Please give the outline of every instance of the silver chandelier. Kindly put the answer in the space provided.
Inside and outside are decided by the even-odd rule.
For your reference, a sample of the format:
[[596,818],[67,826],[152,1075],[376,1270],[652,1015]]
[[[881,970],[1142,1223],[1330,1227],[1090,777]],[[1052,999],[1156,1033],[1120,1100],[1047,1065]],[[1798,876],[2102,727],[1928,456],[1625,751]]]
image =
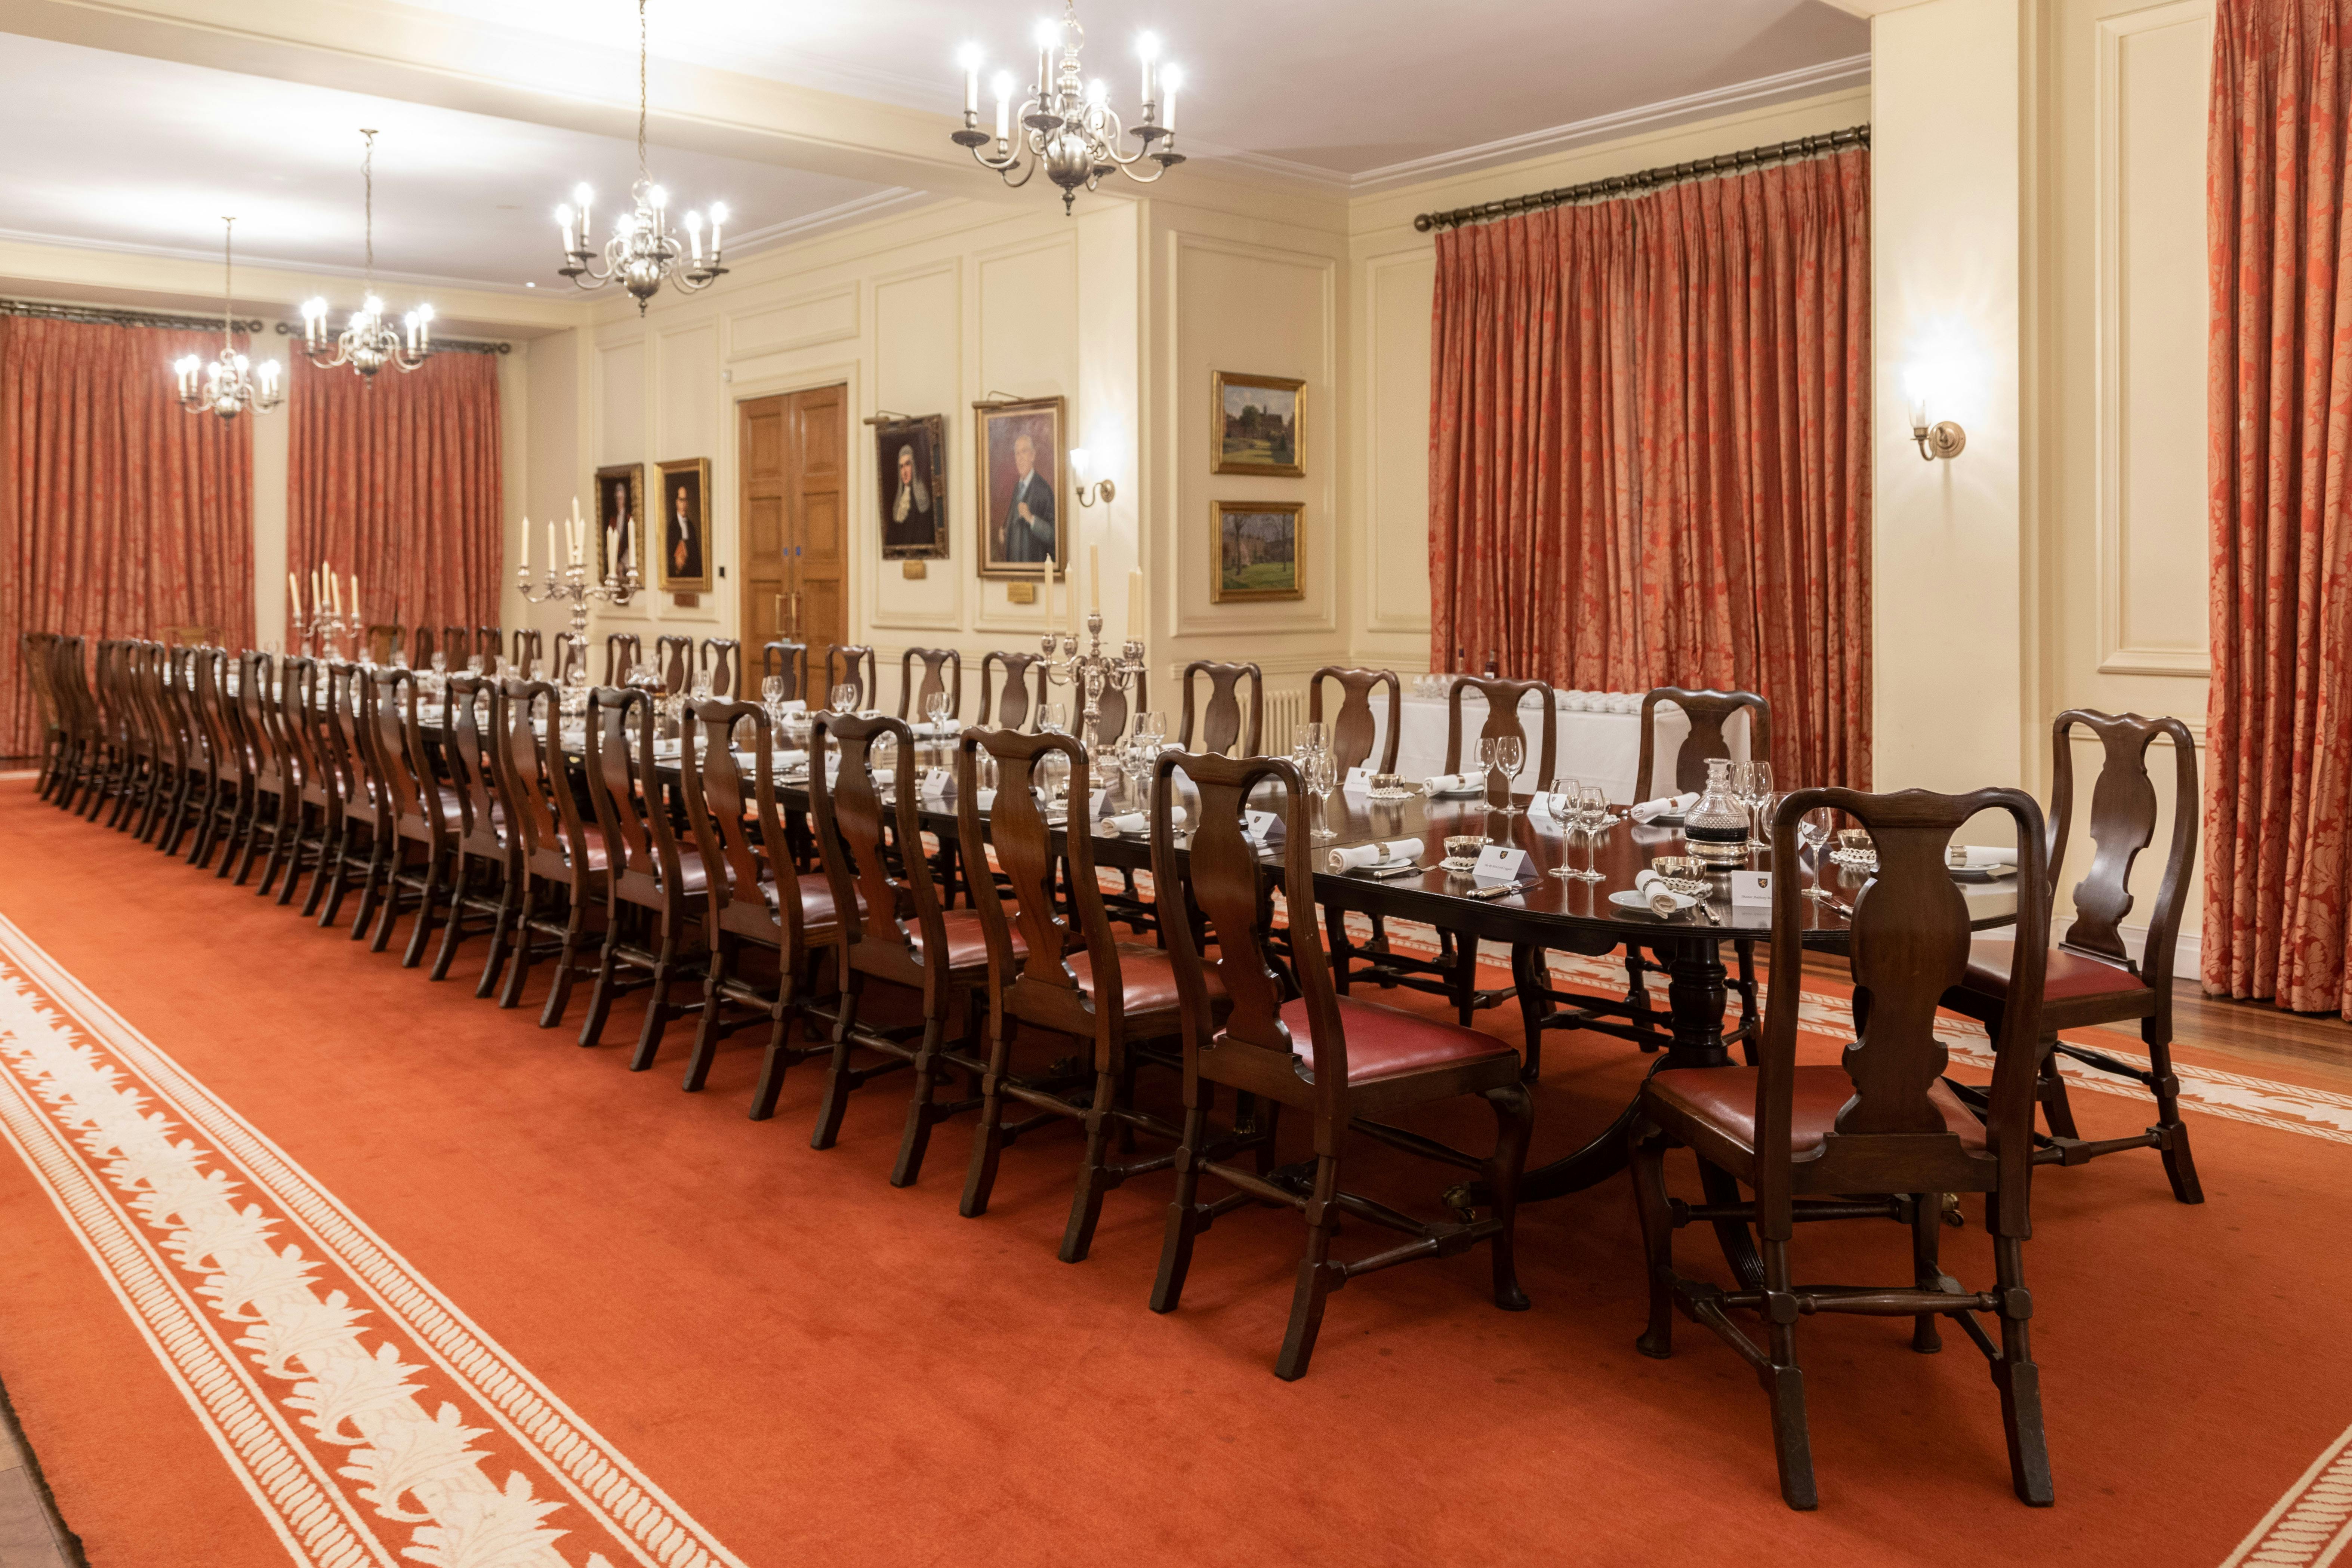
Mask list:
[[373,287],[372,145],[378,132],[362,129],[366,146],[362,165],[365,202],[366,275],[362,307],[352,313],[347,327],[329,343],[327,333],[328,302],[317,296],[302,303],[306,354],[312,364],[324,371],[348,364],[369,381],[389,363],[408,373],[420,368],[431,352],[429,335],[434,311],[430,304],[422,304],[403,318],[403,331],[395,331],[384,318],[383,306]]
[[646,151],[646,56],[645,0],[638,0],[640,21],[639,119],[637,139],[639,174],[633,187],[634,211],[622,218],[602,248],[603,270],[597,270],[591,237],[592,188],[583,183],[573,193],[577,206],[560,205],[555,214],[563,240],[565,264],[558,272],[585,290],[617,282],[636,300],[641,313],[667,279],[687,293],[703,289],[728,271],[721,260],[721,228],[729,215],[723,202],[709,206],[709,251],[707,260],[703,251],[703,214],[691,210],[685,215],[686,244],[667,226],[668,194],[649,178]]
[[[1012,72],[997,71],[992,84],[996,105],[994,135],[980,125],[982,53],[977,45],[966,45],[959,56],[964,73],[963,126],[951,138],[1014,188],[1024,184],[1040,168],[1062,192],[1066,214],[1078,189],[1094,190],[1114,170],[1142,184],[1155,182],[1184,158],[1175,148],[1175,98],[1183,78],[1178,67],[1159,65],[1157,38],[1147,33],[1139,38],[1142,89],[1139,122],[1129,128],[1109,106],[1108,84],[1099,78],[1085,82],[1079,64],[1085,35],[1075,15],[1075,0],[1067,0],[1061,21],[1041,20],[1036,30],[1037,67],[1029,97],[1014,108]],[[1120,144],[1129,133],[1142,139],[1139,149],[1123,153]],[[1154,165],[1149,174],[1137,172],[1147,162]]]
[[266,359],[257,366],[234,346],[231,311],[233,296],[233,216],[225,216],[224,261],[225,265],[223,345],[218,356],[208,365],[194,354],[185,355],[174,363],[180,403],[190,413],[212,412],[226,421],[247,411],[266,412],[282,402],[278,361]]

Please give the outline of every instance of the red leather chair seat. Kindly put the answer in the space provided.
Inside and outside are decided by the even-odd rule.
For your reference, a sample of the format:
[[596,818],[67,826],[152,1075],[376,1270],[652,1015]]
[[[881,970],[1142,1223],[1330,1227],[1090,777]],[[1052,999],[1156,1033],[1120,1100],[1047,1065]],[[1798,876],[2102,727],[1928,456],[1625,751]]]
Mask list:
[[[805,925],[827,926],[838,923],[838,913],[829,878],[824,872],[803,873],[796,878],[803,917]],[[772,884],[763,881],[762,889],[772,910],[778,907],[777,893]],[[864,909],[863,895],[856,893],[858,909]]]
[[[2119,965],[2053,946],[2048,955],[2042,995],[2051,1000],[2145,992],[2146,984]],[[1963,985],[1969,990],[1994,996],[2005,996],[2015,950],[2012,941],[1979,939],[1972,942]]]
[[679,890],[685,894],[690,896],[707,893],[709,882],[709,871],[698,850],[680,848],[679,853],[680,870],[679,879]]
[[584,826],[583,829],[585,847],[585,858],[588,868],[599,872],[608,869],[610,858],[608,848],[601,828]]
[[[1755,1146],[1755,1114],[1759,1070],[1750,1067],[1664,1069],[1647,1079],[1643,1093],[1692,1121],[1711,1126],[1751,1152]],[[1852,1079],[1841,1066],[1798,1066],[1793,1074],[1790,1141],[1792,1152],[1803,1154],[1818,1148],[1832,1130],[1838,1112],[1855,1094]],[[1987,1146],[1983,1125],[1939,1079],[1928,1091],[1928,1100],[1943,1116],[1947,1127],[1971,1151]]]
[[[1180,995],[1172,964],[1165,951],[1144,944],[1118,943],[1117,947],[1124,1013],[1132,1015],[1177,1010]],[[1068,954],[1066,961],[1081,991],[1091,996],[1096,987],[1090,954],[1081,947]],[[1212,997],[1223,994],[1222,981],[1214,966],[1207,966],[1203,976]]]
[[[1343,996],[1335,998],[1346,1039],[1350,1084],[1360,1084],[1435,1068],[1459,1065],[1496,1058],[1517,1058],[1516,1050],[1503,1041],[1477,1030],[1373,1003]],[[1312,1061],[1307,1007],[1303,997],[1283,1005],[1280,1016],[1293,1034],[1295,1054]]]
[[[950,970],[985,966],[987,960],[986,938],[978,912],[968,908],[946,910],[943,915]],[[1016,920],[1012,926],[1012,942],[1016,958],[1024,958],[1029,949]],[[923,944],[919,922],[908,922],[908,928],[919,954]],[[1008,908],[1008,919],[1013,912]]]

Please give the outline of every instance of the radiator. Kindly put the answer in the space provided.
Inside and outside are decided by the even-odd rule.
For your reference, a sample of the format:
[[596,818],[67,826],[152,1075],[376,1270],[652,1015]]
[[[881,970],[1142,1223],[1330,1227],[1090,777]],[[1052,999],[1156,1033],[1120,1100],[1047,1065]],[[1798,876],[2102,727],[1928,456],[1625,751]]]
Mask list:
[[1269,755],[1285,755],[1292,750],[1296,728],[1306,721],[1307,696],[1303,689],[1266,691],[1264,700],[1264,724],[1261,743],[1262,753]]

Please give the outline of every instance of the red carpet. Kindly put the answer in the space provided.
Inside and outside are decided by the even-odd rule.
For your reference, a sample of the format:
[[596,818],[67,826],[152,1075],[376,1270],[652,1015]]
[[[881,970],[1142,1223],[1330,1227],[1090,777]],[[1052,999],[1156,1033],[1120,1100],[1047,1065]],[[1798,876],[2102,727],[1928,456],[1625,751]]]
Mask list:
[[[744,1119],[756,1051],[725,1050],[703,1096],[677,1092],[685,1029],[651,1075],[624,1071],[634,1007],[593,1053],[532,1024],[544,977],[507,1013],[276,907],[33,801],[20,784],[0,800],[0,1103],[14,1157],[0,1156],[0,1373],[69,1524],[100,1568],[250,1564],[1025,1563],[1704,1563],[1787,1552],[1824,1563],[2092,1561],[2322,1563],[2352,1514],[2352,1356],[2340,1331],[2352,1267],[2336,1243],[2352,1221],[2352,1100],[2205,1059],[2191,1112],[2208,1205],[2176,1206],[2151,1155],[2044,1174],[2028,1258],[2060,1503],[2029,1510],[2010,1494],[1995,1396],[1981,1361],[1953,1333],[1942,1356],[1912,1355],[1906,1321],[1810,1320],[1802,1326],[1822,1509],[1799,1517],[1779,1504],[1762,1394],[1728,1350],[1685,1324],[1671,1362],[1640,1358],[1641,1256],[1622,1182],[1522,1213],[1523,1315],[1485,1304],[1480,1255],[1368,1277],[1334,1298],[1312,1373],[1291,1386],[1272,1378],[1300,1234],[1292,1215],[1244,1211],[1203,1237],[1181,1312],[1146,1310],[1170,1177],[1112,1193],[1091,1262],[1055,1262],[1077,1148],[1074,1131],[1048,1131],[1008,1152],[990,1216],[956,1215],[967,1137],[950,1125],[916,1189],[886,1185],[904,1090],[887,1079],[855,1098],[839,1149],[807,1148],[819,1073],[795,1068],[774,1123]],[[1628,1047],[1556,1038],[1538,1100],[1538,1161],[1581,1141],[1628,1098],[1643,1064]],[[1810,1226],[1799,1255],[1807,1278],[1903,1279],[1908,1242],[1895,1226]],[[1423,1209],[1443,1178],[1367,1152],[1354,1182]],[[2142,1126],[2134,1100],[2079,1095],[2086,1134]],[[1947,1265],[1973,1285],[1989,1249],[1975,1226],[1946,1235]]]

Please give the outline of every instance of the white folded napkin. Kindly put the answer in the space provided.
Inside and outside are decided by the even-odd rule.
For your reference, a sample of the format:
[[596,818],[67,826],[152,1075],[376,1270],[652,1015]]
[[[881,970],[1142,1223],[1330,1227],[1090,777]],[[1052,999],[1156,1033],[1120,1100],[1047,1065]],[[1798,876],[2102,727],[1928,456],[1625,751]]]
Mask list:
[[[1108,825],[1124,836],[1147,832],[1150,826],[1149,813],[1139,811],[1113,816],[1107,819]],[[1180,805],[1171,807],[1171,827],[1176,830],[1184,829],[1188,820],[1186,810]]]
[[1424,787],[1431,795],[1484,786],[1484,779],[1478,774],[1451,773],[1428,777],[1424,781]]
[[1359,845],[1329,850],[1328,859],[1328,868],[1336,873],[1396,860],[1417,861],[1423,849],[1423,841],[1413,838],[1402,838],[1387,842]]
[[[780,772],[805,765],[809,760],[806,751],[789,749],[778,749],[770,753],[772,770]],[[733,750],[739,758],[748,763],[756,760],[756,752],[739,747]]]
[[996,790],[991,788],[976,789],[975,795],[975,805],[977,809],[983,813],[987,812],[992,807],[997,794]]
[[1634,885],[1635,890],[1643,895],[1654,913],[1662,917],[1693,907],[1699,901],[1696,898],[1674,892],[1663,885],[1664,879],[1654,870],[1645,869],[1637,874]]
[[951,720],[935,723],[928,721],[915,724],[911,727],[914,733],[924,738],[950,738],[960,735],[961,727],[957,721]]
[[1692,792],[1637,804],[1629,808],[1629,815],[1637,822],[1646,825],[1661,816],[1686,814],[1700,799],[1699,794]]
[[806,700],[795,699],[782,702],[777,706],[776,711],[781,714],[804,713],[808,711]]
[[1948,868],[1956,869],[1979,869],[2018,866],[2018,850],[2013,847],[1953,845],[1948,847],[1947,858]]

